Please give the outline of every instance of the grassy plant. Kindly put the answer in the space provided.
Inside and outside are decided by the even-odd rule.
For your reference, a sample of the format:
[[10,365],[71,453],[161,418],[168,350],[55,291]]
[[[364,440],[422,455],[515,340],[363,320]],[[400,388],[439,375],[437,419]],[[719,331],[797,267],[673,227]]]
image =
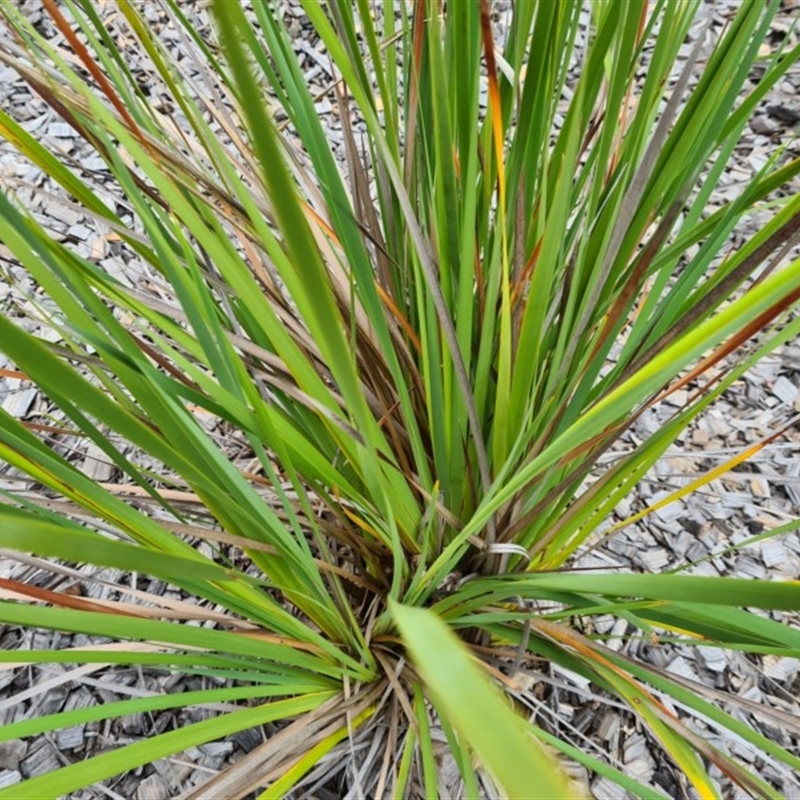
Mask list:
[[[710,212],[708,203],[757,104],[799,58],[799,49],[764,53],[776,3],[743,3],[716,39],[703,29],[688,57],[678,58],[699,2],[518,2],[500,45],[487,2],[373,4],[301,1],[333,74],[327,97],[338,109],[346,164],[336,157],[282,20],[266,3],[215,3],[218,42],[203,41],[174,0],[164,2],[189,57],[175,61],[135,4],[120,0],[112,36],[92,1],[44,4],[64,44],[55,47],[5,2],[0,61],[14,68],[106,163],[102,180],[52,151],[1,110],[0,132],[65,190],[88,218],[123,241],[129,263],[146,266],[149,286],[130,286],[55,237],[8,192],[0,193],[0,239],[36,281],[38,311],[59,342],[0,316],[0,349],[60,410],[47,427],[0,412],[0,458],[31,480],[0,503],[0,547],[39,557],[146,573],[178,587],[189,602],[168,609],[156,596],[98,603],[5,580],[0,619],[4,624],[91,634],[119,644],[0,654],[3,663],[125,664],[223,679],[222,689],[138,698],[14,722],[0,731],[2,741],[131,713],[228,700],[238,708],[0,790],[0,797],[59,796],[184,749],[269,722],[285,721],[282,731],[204,786],[205,796],[287,795],[332,752],[354,791],[393,797],[488,793],[547,797],[580,795],[555,762],[575,760],[639,796],[658,794],[604,755],[590,755],[530,714],[542,663],[556,664],[626,705],[701,797],[719,796],[709,765],[756,797],[780,794],[757,770],[695,732],[696,717],[788,776],[800,770],[800,758],[758,733],[704,688],[622,655],[590,632],[592,616],[614,614],[644,635],[762,654],[799,655],[799,630],[743,609],[800,609],[800,584],[569,570],[574,555],[601,535],[612,510],[695,418],[758,359],[798,333],[800,260],[786,261],[800,229],[800,197],[774,194],[800,171],[780,150],[732,201]],[[641,414],[687,385],[693,392],[664,426],[631,452],[612,448]],[[53,444],[58,434],[75,435],[100,451],[117,472],[113,485],[97,483]],[[142,91],[127,59],[128,45],[146,57],[161,105]],[[765,208],[772,218],[736,251],[728,243],[740,221]],[[433,726],[442,731],[461,784],[446,786]],[[745,90],[756,61],[764,72],[755,89]]]

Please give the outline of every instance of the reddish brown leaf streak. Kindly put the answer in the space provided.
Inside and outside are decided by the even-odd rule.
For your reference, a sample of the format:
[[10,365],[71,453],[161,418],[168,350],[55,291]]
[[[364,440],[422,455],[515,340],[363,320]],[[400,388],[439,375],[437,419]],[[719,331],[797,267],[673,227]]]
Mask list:
[[140,618],[142,615],[122,610],[111,605],[101,604],[63,592],[56,592],[36,587],[14,580],[0,578],[0,588],[26,596],[38,601],[48,603],[54,606],[76,610],[106,614],[112,614]]
[[132,118],[101,69],[93,59],[66,19],[61,13],[53,0],[44,0],[44,5],[59,30],[64,36],[89,72],[130,129],[135,133],[142,143],[146,145],[145,138],[138,126]]

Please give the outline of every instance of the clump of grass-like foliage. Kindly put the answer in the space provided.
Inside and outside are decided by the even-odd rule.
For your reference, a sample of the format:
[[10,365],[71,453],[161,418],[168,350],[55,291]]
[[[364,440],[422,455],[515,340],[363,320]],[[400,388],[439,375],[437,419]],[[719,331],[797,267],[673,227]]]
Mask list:
[[[661,790],[536,723],[537,676],[546,662],[577,674],[627,706],[701,797],[718,796],[710,764],[755,797],[781,792],[736,754],[747,748],[788,776],[800,769],[797,754],[767,739],[698,687],[609,649],[585,624],[595,615],[617,615],[642,632],[760,654],[798,655],[800,631],[743,609],[800,609],[799,583],[570,570],[571,560],[680,433],[753,363],[799,331],[800,261],[785,262],[800,227],[800,197],[774,197],[800,170],[779,151],[733,200],[710,213],[707,204],[755,107],[798,59],[799,49],[762,54],[777,3],[743,2],[716,40],[680,59],[699,1],[518,2],[499,46],[487,2],[300,2],[334,72],[327,98],[338,107],[347,165],[337,161],[282,19],[267,2],[215,2],[218,42],[203,41],[174,0],[163,2],[188,57],[175,61],[135,4],[120,0],[110,34],[94,1],[44,2],[60,44],[44,39],[9,2],[1,4],[0,54],[107,164],[103,182],[45,146],[0,109],[1,134],[60,185],[96,226],[121,238],[128,260],[146,267],[160,291],[131,287],[54,236],[7,192],[0,193],[0,239],[37,282],[37,305],[59,342],[0,316],[0,351],[59,408],[57,425],[34,425],[0,411],[0,458],[31,478],[26,491],[1,493],[0,546],[22,553],[152,575],[182,589],[195,614],[149,602],[95,603],[6,580],[14,598],[0,601],[2,623],[111,637],[125,647],[0,653],[0,661],[125,664],[225,679],[224,688],[122,701],[13,722],[0,731],[4,740],[131,713],[225,701],[239,708],[62,768],[0,792],[0,797],[56,796],[243,729],[284,720],[281,732],[205,785],[204,796],[235,797],[265,786],[267,798],[288,794],[330,754],[349,766],[342,784],[368,796],[505,795],[519,797],[580,795],[556,762],[574,760],[641,797]],[[641,413],[690,383],[694,391],[666,424],[635,449],[601,460]],[[99,484],[52,446],[60,429],[99,449],[118,472],[114,485]],[[770,221],[734,252],[727,244],[739,221],[768,208]],[[156,88],[146,96],[127,62],[124,42],[133,42]],[[735,754],[698,735],[692,717],[740,743]],[[441,730],[460,778],[444,785]],[[111,191],[133,212],[127,223],[105,199]],[[758,60],[764,76],[748,91],[747,77]],[[198,614],[216,622],[215,630],[188,624]]]

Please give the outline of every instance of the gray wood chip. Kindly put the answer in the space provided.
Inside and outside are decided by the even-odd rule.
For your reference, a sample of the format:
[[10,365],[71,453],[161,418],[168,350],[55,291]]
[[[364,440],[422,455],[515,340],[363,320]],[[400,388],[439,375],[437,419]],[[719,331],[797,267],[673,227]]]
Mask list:
[[780,683],[788,682],[794,679],[800,669],[800,660],[793,658],[782,658],[771,655],[765,655],[762,662],[764,674]]
[[766,568],[760,563],[756,561],[750,555],[743,554],[737,560],[735,567],[736,576],[751,577],[761,579],[766,578]]
[[730,432],[730,424],[720,410],[712,409],[706,414],[706,420],[709,431],[713,436],[720,437],[726,437]]
[[38,392],[36,388],[32,387],[15,391],[8,394],[4,399],[2,403],[2,408],[11,416],[18,419],[26,415],[37,396]]
[[39,737],[31,746],[27,756],[24,760],[20,762],[20,771],[27,777],[32,777],[44,774],[60,767],[61,765],[53,745],[43,737]]
[[58,749],[62,751],[80,748],[84,741],[83,726],[73,726],[66,728],[60,729],[56,732],[55,739]]
[[647,752],[647,743],[644,735],[637,733],[627,738],[625,742],[623,759],[626,764],[629,762],[643,758]]
[[92,229],[80,223],[70,227],[67,232],[70,235],[82,241],[86,241],[92,233]]
[[750,127],[753,132],[762,135],[771,135],[776,132],[777,129],[772,125],[766,116],[758,116],[750,121]]
[[82,216],[81,214],[69,207],[58,204],[52,204],[47,210],[49,215],[52,219],[64,223],[68,228],[78,223]]
[[645,550],[639,553],[639,560],[645,568],[650,572],[658,572],[669,563],[670,557],[667,550],[659,547]]
[[108,456],[92,441],[86,448],[81,471],[89,477],[96,481],[103,482],[108,482],[114,474],[114,466],[109,460]]
[[686,559],[689,561],[698,561],[707,556],[709,551],[702,541],[694,540],[689,547],[685,554]]
[[74,130],[69,124],[62,122],[54,122],[47,126],[47,134],[57,138],[72,138],[76,135]]
[[624,641],[623,638],[628,628],[628,621],[622,618],[618,618],[614,623],[605,646],[616,652],[620,650]]
[[628,796],[627,792],[616,783],[605,777],[599,777],[591,783],[591,791],[593,796],[601,800],[627,800]]
[[230,741],[217,741],[204,744],[198,746],[198,748],[204,755],[216,757],[226,755],[232,752],[234,745],[234,743]]
[[88,239],[89,249],[89,258],[99,261],[103,260],[106,256],[106,241],[105,237],[99,234],[94,234]]
[[158,773],[153,773],[140,783],[136,793],[136,800],[161,800],[171,795],[168,785]]
[[0,769],[7,771],[16,771],[22,758],[25,754],[27,750],[27,744],[22,739],[15,739],[0,743]]
[[763,698],[763,693],[757,684],[751,684],[744,691],[740,691],[739,695],[743,698],[754,702],[761,703]]
[[[784,487],[791,500],[794,505],[794,512],[800,511],[800,481],[785,481]],[[795,478],[800,477],[800,460],[794,459],[787,464],[785,473],[787,477]]]
[[559,701],[556,705],[556,713],[559,720],[568,722],[572,720],[575,714],[576,709],[574,705]]
[[627,498],[622,498],[615,507],[614,512],[620,519],[626,519],[632,515],[632,508],[631,504]]
[[55,713],[62,710],[68,691],[64,684],[48,686],[42,693],[37,695],[33,702],[36,708],[36,714],[42,716]]
[[47,111],[22,123],[21,127],[28,132],[32,133],[42,127],[49,117],[51,112]]
[[555,664],[553,666],[553,670],[555,674],[584,691],[588,690],[591,684],[591,680],[579,674]]
[[670,543],[673,552],[679,559],[683,559],[694,541],[692,535],[685,529],[681,529],[672,539]]
[[616,710],[607,710],[601,721],[597,731],[597,736],[607,742],[611,741],[618,735],[621,723],[619,715]]
[[332,109],[332,106],[329,100],[323,98],[323,99],[314,104],[315,110],[318,115],[322,116],[330,114]]
[[2,770],[0,773],[0,790],[17,784],[21,782],[22,776],[18,770]]
[[592,623],[595,632],[602,634],[608,633],[612,629],[616,619],[610,615],[604,615],[593,618]]
[[246,753],[248,753],[264,742],[264,738],[262,728],[250,728],[235,734],[230,738]]
[[106,162],[100,156],[91,156],[81,160],[81,167],[86,170],[94,170],[92,171],[102,170],[107,168]]
[[787,405],[792,406],[795,400],[800,392],[793,382],[784,376],[779,376],[775,381],[772,387],[772,393]]
[[750,744],[741,740],[733,739],[729,745],[731,752],[739,758],[748,763],[752,763],[755,759],[756,754],[754,753],[753,748]]
[[677,655],[670,663],[667,668],[668,671],[680,677],[696,680],[698,675],[689,663],[682,655]]
[[728,664],[725,652],[718,648],[699,646],[696,649],[706,668],[715,673],[719,673],[724,671]]
[[142,712],[136,712],[136,713],[125,715],[119,718],[119,724],[122,731],[129,735],[144,735],[148,727],[147,716]]
[[788,577],[795,580],[800,578],[800,558],[794,552],[787,552],[787,559],[775,569],[780,577]]
[[656,768],[656,764],[654,759],[648,752],[641,757],[626,763],[626,772],[638,781],[645,783],[650,783]]
[[786,547],[779,541],[771,540],[767,540],[761,543],[761,553],[763,561],[767,568],[773,568],[785,563],[787,556]]
[[441,796],[452,796],[453,792],[450,787],[458,786],[460,781],[460,773],[459,764],[450,752],[446,752],[441,759],[437,777],[439,786],[439,792]]
[[674,407],[682,407],[687,401],[689,397],[689,392],[685,389],[679,389],[668,396],[664,402]]
[[[662,521],[666,523],[671,523],[676,521],[686,513],[686,507],[682,500],[677,500],[669,504],[662,508],[657,509],[655,512]],[[650,500],[651,504],[658,502],[673,494],[673,491],[661,490],[654,495]]]

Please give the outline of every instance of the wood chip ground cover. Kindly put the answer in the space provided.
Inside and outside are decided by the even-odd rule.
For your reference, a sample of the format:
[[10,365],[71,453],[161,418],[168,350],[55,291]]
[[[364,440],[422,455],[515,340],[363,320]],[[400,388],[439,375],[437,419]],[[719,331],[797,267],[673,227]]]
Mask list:
[[[736,549],[731,548],[800,515],[800,425],[796,425],[750,460],[691,495],[664,506],[578,556],[577,567],[656,572],[693,563],[687,573],[800,579],[800,532]],[[752,369],[685,433],[638,486],[633,496],[619,503],[609,527],[658,502],[800,415],[800,343],[793,342]],[[671,797],[686,796],[685,780],[664,764],[629,714],[562,669],[527,675],[550,688],[531,712],[543,728],[565,736],[590,752],[603,753],[642,782],[659,784]],[[626,637],[627,625],[609,618],[594,620],[594,632],[608,637],[607,646],[707,687],[710,696],[721,689],[797,717],[800,661],[734,656],[712,647],[690,650],[662,641]],[[78,668],[62,665],[0,669],[0,725],[35,715],[152,693],[182,692],[205,687],[209,679],[98,665]],[[104,266],[126,284],[163,299],[165,289],[120,244],[112,231],[83,215],[45,175],[4,142],[0,144],[0,182],[80,254]],[[0,788],[124,743],[215,715],[214,706],[141,715],[60,730],[55,736],[0,743]],[[259,745],[275,731],[268,726],[184,752],[75,795],[77,799],[111,797],[144,799],[177,796]],[[97,571],[66,564],[58,569],[32,558],[23,564],[0,553],[0,578],[11,578],[52,591],[73,591],[98,602],[144,596],[180,615],[190,612],[189,600],[160,581],[109,569]],[[800,121],[800,73],[795,72],[761,105],[711,207],[729,201],[778,145],[789,140],[788,153],[800,154],[794,126]],[[27,89],[12,70],[0,68],[0,104],[47,146],[68,157],[77,169],[103,176],[103,163]],[[36,288],[0,243],[0,307],[5,315],[26,317],[26,324],[47,330]],[[50,403],[26,382],[10,375],[0,378],[0,405],[15,417],[57,427],[64,421]],[[331,82],[330,66],[295,4],[281,5],[308,82],[323,94]],[[65,433],[54,434],[52,444],[96,480],[112,484],[116,473],[96,449]],[[85,637],[35,633],[0,628],[0,650],[14,650],[103,644]],[[678,393],[640,418],[618,447],[634,447],[669,419],[684,400]],[[344,745],[308,777],[302,792],[321,798],[337,796],[328,765]],[[780,718],[751,712],[745,721],[787,748],[799,745],[780,725]],[[335,102],[323,95],[316,107],[344,161],[342,125]],[[800,777],[759,762],[758,772],[782,785],[785,797],[800,796]],[[224,441],[232,460],[246,468],[250,458],[244,445],[211,420],[210,431]],[[146,11],[179,60],[183,46],[154,2]],[[796,7],[788,2],[773,28],[773,43],[798,34],[792,28]],[[701,25],[723,26],[734,1],[705,5]],[[602,777],[590,785],[597,798],[625,797]],[[32,22],[49,25],[38,1],[26,0],[20,4]],[[211,26],[203,2],[187,5],[199,31]],[[0,465],[0,488],[18,488],[23,477]],[[749,749],[743,742],[715,741],[748,761]],[[106,197],[131,225],[135,221],[110,187]],[[131,65],[147,83],[147,72],[131,49]],[[496,3],[498,31],[510,4]],[[714,742],[714,728],[697,725],[697,733]],[[796,626],[799,621],[792,615],[773,613],[774,618]],[[114,3],[103,3],[113,32]],[[147,467],[146,458],[132,452],[126,454]],[[754,229],[761,223],[756,215],[746,222]],[[0,357],[0,369],[14,369]],[[723,775],[711,775],[724,787]]]

